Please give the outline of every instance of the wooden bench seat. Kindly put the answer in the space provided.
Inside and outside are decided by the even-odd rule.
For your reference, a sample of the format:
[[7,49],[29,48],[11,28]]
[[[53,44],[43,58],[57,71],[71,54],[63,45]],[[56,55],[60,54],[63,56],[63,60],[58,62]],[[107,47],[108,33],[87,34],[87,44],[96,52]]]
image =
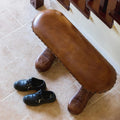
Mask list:
[[61,61],[81,85],[87,90],[94,93],[98,92],[99,93],[106,91],[112,88],[116,80],[116,73],[114,69],[98,51],[91,45],[88,41],[72,24],[63,14],[55,10],[45,10],[47,11],[43,11],[33,20],[32,27],[34,32],[47,46]]
[[33,23],[33,30],[38,37],[49,47],[52,51],[62,62],[68,69],[72,74],[84,87],[90,91],[95,92],[102,92],[108,90],[114,85],[116,78],[116,73],[112,66],[104,59],[101,55],[83,36],[67,19],[63,14],[57,11],[53,10],[46,10],[48,11],[41,12],[36,18]]

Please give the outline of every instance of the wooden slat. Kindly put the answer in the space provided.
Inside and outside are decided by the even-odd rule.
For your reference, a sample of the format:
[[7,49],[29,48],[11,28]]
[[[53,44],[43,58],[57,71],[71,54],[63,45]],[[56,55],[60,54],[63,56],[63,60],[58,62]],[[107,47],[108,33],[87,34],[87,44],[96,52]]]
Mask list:
[[59,2],[68,10],[70,9],[70,1],[68,0],[56,0]]
[[120,25],[120,0],[118,0],[116,6],[115,10],[111,11],[110,14],[113,18],[113,19],[119,23]]
[[90,10],[94,13],[95,13],[95,15],[99,17],[109,28],[111,28],[113,24],[113,19],[110,15],[109,13],[115,9],[116,4],[117,0],[108,0],[108,2],[105,1],[107,0],[88,0],[87,2],[87,6],[89,9]]
[[79,10],[81,11],[79,12],[83,12],[82,13],[85,17],[89,18],[90,14],[90,12],[88,8],[86,6],[86,0],[70,0],[73,5]]

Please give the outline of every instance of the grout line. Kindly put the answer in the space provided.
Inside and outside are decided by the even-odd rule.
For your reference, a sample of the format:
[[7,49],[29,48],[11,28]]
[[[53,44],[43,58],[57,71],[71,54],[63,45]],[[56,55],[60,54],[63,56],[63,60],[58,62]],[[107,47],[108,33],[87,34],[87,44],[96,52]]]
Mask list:
[[9,33],[5,36],[1,37],[0,39],[3,39],[7,37],[13,33],[14,33],[24,27],[25,27],[26,24],[25,24],[20,27]]
[[7,11],[8,11],[8,10],[6,7],[4,10],[3,8],[0,12],[0,16],[3,16],[5,14],[2,12]]
[[3,36],[0,38],[1,39],[5,38],[6,37],[12,33],[18,30],[24,26],[25,25],[27,24],[22,25],[24,24],[22,24],[13,16],[8,8],[4,9],[0,11],[0,16],[1,16],[5,15],[1,12],[6,10],[12,17],[13,18],[14,18],[16,22],[20,25],[21,25],[21,26],[11,32],[10,32],[6,35],[4,35],[4,34],[0,32]]
[[90,103],[88,107],[90,107],[95,104],[105,96],[108,94],[105,94],[100,97],[95,101]]
[[11,93],[1,100],[0,101],[1,102],[3,102],[13,94],[17,92],[15,91]]
[[[118,88],[114,88],[116,92],[118,92],[120,95],[120,91],[118,90],[116,89]],[[117,84],[117,86],[118,86],[118,85]]]
[[27,120],[25,119],[29,118],[29,120],[32,120],[32,117],[28,114],[23,118],[20,120]]
[[[89,106],[96,104],[96,103],[104,97],[108,95],[110,93],[108,92],[105,93],[95,101],[90,104]],[[115,89],[117,88],[112,88],[117,92],[119,92]],[[120,92],[119,93],[120,95]]]
[[11,12],[7,7],[7,9],[8,13],[15,19],[17,23],[18,23],[22,26],[25,25],[21,23]]
[[115,87],[114,90],[120,94],[120,90],[119,92]]

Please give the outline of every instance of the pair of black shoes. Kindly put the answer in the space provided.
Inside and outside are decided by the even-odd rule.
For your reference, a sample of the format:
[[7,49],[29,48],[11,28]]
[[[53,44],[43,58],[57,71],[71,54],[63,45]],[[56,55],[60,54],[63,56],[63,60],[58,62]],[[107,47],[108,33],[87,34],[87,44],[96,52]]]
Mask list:
[[24,96],[23,100],[25,104],[32,106],[34,106],[41,105],[41,104],[54,102],[56,99],[56,98],[55,94],[51,91],[46,91],[46,85],[45,81],[44,81],[40,79],[34,78],[34,77],[27,80],[23,79],[25,80],[20,80],[14,83],[14,88],[17,90],[21,91],[36,90],[37,92],[33,94],[31,94]]

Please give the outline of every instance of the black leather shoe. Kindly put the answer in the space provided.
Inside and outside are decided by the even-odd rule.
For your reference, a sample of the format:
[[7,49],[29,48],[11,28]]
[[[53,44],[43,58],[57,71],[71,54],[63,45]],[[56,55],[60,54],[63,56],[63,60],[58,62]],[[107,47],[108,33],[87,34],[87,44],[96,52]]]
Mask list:
[[14,88],[17,90],[22,91],[35,90],[41,90],[39,89],[45,90],[46,88],[46,84],[43,80],[32,77],[33,78],[31,78],[27,80],[25,79],[17,81],[14,83]]
[[50,103],[55,101],[56,99],[56,98],[55,94],[51,91],[45,91],[39,90],[39,91],[33,94],[31,94],[24,96],[23,100],[25,104],[32,106],[36,106],[46,103]]

